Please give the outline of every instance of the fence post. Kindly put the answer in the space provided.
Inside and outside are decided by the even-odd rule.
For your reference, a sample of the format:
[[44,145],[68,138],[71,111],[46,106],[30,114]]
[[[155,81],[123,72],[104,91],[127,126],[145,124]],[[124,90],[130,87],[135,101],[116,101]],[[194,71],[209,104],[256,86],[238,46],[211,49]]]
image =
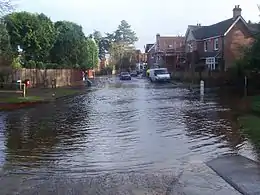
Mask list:
[[23,84],[24,88],[23,86],[23,97],[26,97],[26,84]]
[[200,95],[203,96],[204,94],[204,81],[202,79],[200,82]]
[[244,96],[247,96],[247,90],[248,80],[246,75],[244,78]]

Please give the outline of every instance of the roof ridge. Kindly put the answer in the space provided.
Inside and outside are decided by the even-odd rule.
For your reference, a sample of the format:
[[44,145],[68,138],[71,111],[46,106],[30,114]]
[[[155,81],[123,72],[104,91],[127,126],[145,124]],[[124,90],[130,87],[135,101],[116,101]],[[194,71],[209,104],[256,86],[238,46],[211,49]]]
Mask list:
[[175,35],[177,36],[160,36],[160,38],[182,38],[186,36],[179,36]]
[[205,26],[204,26],[201,28],[193,29],[192,31],[196,39],[203,39],[205,38],[217,36],[224,35],[224,34],[228,29],[236,20],[233,19],[235,18],[228,18],[230,19],[226,19],[211,25]]
[[[210,27],[221,24],[221,23],[226,22],[232,19],[233,21],[233,18],[228,18],[230,19],[223,20],[221,21],[210,25],[202,26],[201,27],[205,28]],[[193,29],[193,31],[196,31],[202,29],[200,28],[196,28],[198,29]],[[234,21],[235,21],[235,20],[234,19]]]
[[[214,24],[206,26],[208,27],[220,24],[221,23],[226,22],[230,20],[236,21],[232,18],[228,18],[230,19],[223,20]],[[237,19],[237,18],[236,17],[236,19]]]

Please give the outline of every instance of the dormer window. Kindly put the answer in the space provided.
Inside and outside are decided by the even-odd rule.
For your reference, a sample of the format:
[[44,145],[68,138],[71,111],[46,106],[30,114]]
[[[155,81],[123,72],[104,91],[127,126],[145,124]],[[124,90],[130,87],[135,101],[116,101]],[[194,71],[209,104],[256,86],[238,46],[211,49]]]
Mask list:
[[206,52],[208,49],[208,45],[207,41],[204,41],[204,51]]
[[218,41],[219,41],[217,37],[215,40],[214,38],[214,50],[218,50],[219,49],[219,45]]

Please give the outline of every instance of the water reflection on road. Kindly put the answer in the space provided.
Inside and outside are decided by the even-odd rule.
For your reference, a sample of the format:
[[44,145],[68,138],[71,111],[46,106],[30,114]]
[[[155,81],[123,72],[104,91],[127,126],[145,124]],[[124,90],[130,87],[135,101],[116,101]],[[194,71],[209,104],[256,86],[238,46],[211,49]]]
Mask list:
[[[198,93],[184,88],[175,87],[171,84],[161,85],[155,85],[141,79],[135,79],[131,81],[119,82],[112,79],[99,81],[94,89],[83,95],[28,109],[19,110],[7,113],[0,113],[0,161],[3,173],[6,177],[5,184],[17,182],[17,187],[20,180],[26,178],[26,182],[23,186],[37,185],[41,179],[62,175],[71,178],[80,178],[99,177],[105,174],[112,176],[120,173],[129,175],[136,173],[145,175],[146,174],[176,175],[188,164],[195,161],[205,161],[222,154],[233,153],[240,153],[251,158],[255,158],[251,145],[243,137],[239,132],[236,124],[232,120],[232,114],[229,108],[218,103],[214,93],[208,93],[202,100]],[[12,188],[5,188],[5,193]]]

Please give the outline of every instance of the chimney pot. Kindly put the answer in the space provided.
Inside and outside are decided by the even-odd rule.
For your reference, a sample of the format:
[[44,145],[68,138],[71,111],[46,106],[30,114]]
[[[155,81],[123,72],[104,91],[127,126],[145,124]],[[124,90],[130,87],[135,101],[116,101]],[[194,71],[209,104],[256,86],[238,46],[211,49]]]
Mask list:
[[235,19],[239,16],[241,16],[242,9],[241,9],[239,5],[235,5],[235,8],[233,10],[233,19]]

